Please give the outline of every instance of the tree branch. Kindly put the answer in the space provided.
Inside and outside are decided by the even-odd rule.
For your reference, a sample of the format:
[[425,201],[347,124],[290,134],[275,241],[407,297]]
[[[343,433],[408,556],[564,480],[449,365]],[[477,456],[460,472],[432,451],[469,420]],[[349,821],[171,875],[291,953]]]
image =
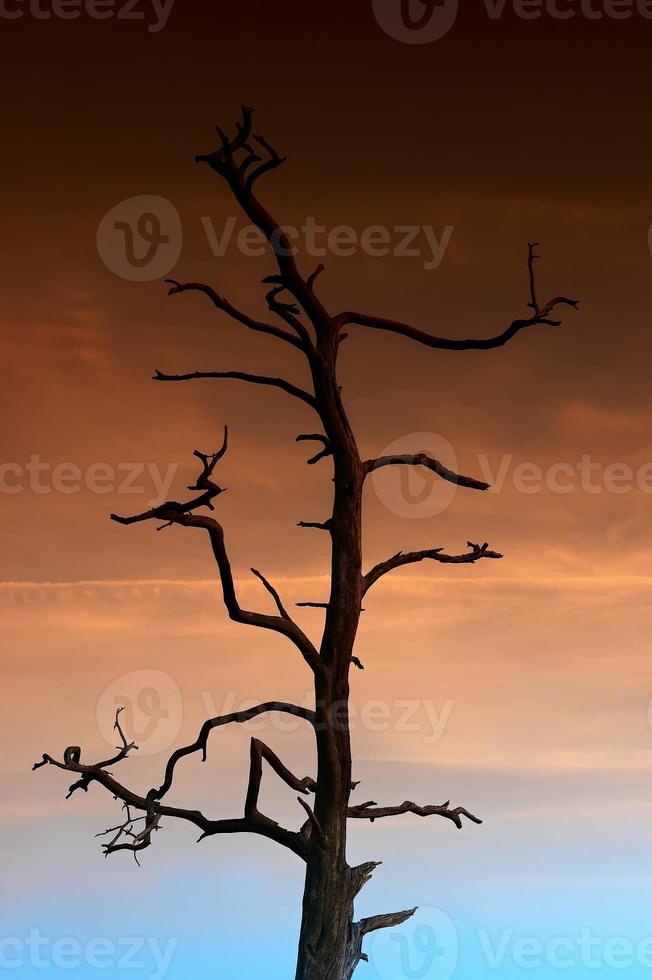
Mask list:
[[452,484],[481,491],[487,491],[491,485],[482,481],[455,473],[438,460],[425,453],[417,453],[415,454],[394,454],[374,459],[367,460],[364,464],[364,470],[366,475],[384,467],[396,465],[422,466],[436,473],[440,478]]
[[216,308],[224,312],[234,320],[254,331],[269,334],[281,339],[299,349],[304,351],[304,346],[297,337],[274,325],[254,319],[236,308],[224,297],[217,293],[215,289],[206,284],[195,282],[181,283],[173,279],[165,279],[166,283],[172,286],[168,293],[170,296],[192,291],[200,292],[208,296]]
[[272,284],[273,288],[266,293],[266,299],[269,310],[282,319],[291,327],[302,341],[302,348],[309,358],[313,353],[314,348],[310,334],[300,319],[301,310],[296,304],[283,302],[276,298],[288,288],[282,276],[276,275],[266,276],[263,280],[263,284]]
[[163,783],[153,794],[154,798],[158,800],[162,799],[172,787],[175,769],[180,760],[201,750],[202,754],[202,761],[206,761],[208,740],[210,734],[213,730],[233,723],[243,724],[263,714],[277,712],[291,715],[302,719],[314,727],[316,723],[316,714],[312,711],[287,702],[269,701],[250,708],[209,719],[204,723],[196,740],[192,743],[173,752],[166,766],[165,775]]
[[349,940],[343,974],[343,980],[350,980],[360,962],[368,962],[368,957],[362,949],[364,939],[367,934],[381,929],[397,927],[413,916],[418,909],[414,908],[406,911],[378,915],[362,919],[358,922],[351,922]]
[[183,820],[191,823],[202,831],[200,839],[221,834],[254,833],[275,841],[291,850],[305,861],[307,854],[306,839],[299,833],[284,829],[265,818],[247,818],[211,820],[199,811],[166,805],[159,803],[152,790],[145,798],[122,785],[99,764],[87,765],[71,760],[61,762],[44,753],[41,761],[33,765],[34,770],[48,765],[80,775],[80,779],[70,787],[68,799],[77,788],[87,790],[95,781],[128,807],[145,812],[147,820],[145,831],[131,842],[120,841],[121,835],[113,842],[103,847],[106,855],[121,851],[137,852],[150,846],[152,830],[158,829],[161,818],[168,817]]
[[378,819],[411,813],[421,817],[440,816],[452,821],[458,829],[462,829],[462,816],[476,824],[482,824],[482,820],[478,818],[461,806],[451,810],[449,801],[442,805],[420,806],[410,801],[405,801],[402,805],[390,807],[379,807],[374,803],[368,803],[348,808],[348,817],[354,819],[367,819],[372,822]]
[[314,832],[317,840],[322,847],[326,842],[326,836],[316,815],[308,803],[299,796],[297,799],[299,803],[306,812],[308,819],[307,823],[302,829],[303,837],[309,837],[308,831]]
[[318,433],[302,434],[296,437],[296,442],[309,441],[316,441],[322,443],[323,449],[307,460],[308,465],[314,465],[322,459],[332,456],[332,448],[329,440],[324,434]]
[[458,555],[450,555],[445,553],[439,548],[405,553],[399,552],[390,558],[374,566],[363,578],[363,595],[367,592],[381,577],[400,567],[420,562],[424,560],[430,560],[444,564],[471,564],[483,559],[491,559],[498,560],[502,558],[502,554],[489,550],[487,543],[480,545],[468,542],[469,552]]
[[402,924],[410,918],[416,913],[417,908],[394,913],[381,914],[361,919],[358,925],[363,936],[369,933],[386,928],[394,928]]
[[[257,833],[275,840],[305,858],[305,839],[301,834],[285,830],[256,810],[263,757],[275,771],[293,790],[304,793],[314,792],[317,783],[309,777],[299,780],[286,769],[272,750],[257,739],[252,739],[251,753],[252,763],[244,819],[212,821],[198,811],[164,805],[160,802],[172,787],[176,766],[182,758],[202,750],[202,760],[206,761],[208,737],[213,729],[233,723],[244,723],[264,713],[279,712],[302,718],[314,727],[316,723],[315,712],[286,702],[271,701],[237,712],[215,717],[205,722],[196,741],[173,752],[166,765],[164,780],[159,789],[153,788],[143,797],[131,791],[116,781],[106,768],[123,760],[136,745],[128,741],[120,725],[120,718],[123,708],[118,708],[114,725],[121,739],[118,753],[108,760],[90,765],[81,762],[81,750],[77,745],[66,748],[63,763],[46,754],[33,766],[34,770],[50,765],[79,775],[80,779],[69,788],[68,799],[78,788],[87,792],[92,782],[97,782],[123,803],[127,817],[122,823],[96,836],[114,835],[110,842],[102,846],[106,855],[122,850],[137,853],[150,845],[152,832],[158,829],[161,817],[167,816],[187,820],[202,830],[202,838],[216,834],[247,832]],[[133,824],[145,820],[145,828],[137,834],[133,834]],[[132,817],[132,808],[145,811],[145,817]]]
[[154,519],[164,520],[166,524],[202,528],[208,532],[221,581],[224,603],[231,619],[237,622],[277,632],[289,638],[299,650],[313,671],[318,672],[322,666],[318,652],[310,640],[284,609],[276,592],[261,574],[253,570],[275,598],[279,612],[278,617],[243,609],[239,604],[229,558],[226,548],[223,528],[216,519],[194,513],[199,507],[207,506],[213,510],[212,500],[223,490],[211,480],[214,468],[226,451],[228,433],[225,428],[224,444],[216,454],[208,455],[195,451],[195,455],[202,461],[203,467],[196,484],[190,488],[204,491],[199,496],[185,504],[174,501],[168,501],[153,510],[129,518],[112,514],[111,519],[122,524],[127,524]]
[[233,379],[259,385],[276,387],[303,401],[315,409],[317,408],[315,397],[302,389],[281,378],[257,375],[239,371],[217,372],[194,372],[178,375],[167,375],[156,369],[154,377],[155,381],[174,382],[202,379]]
[[271,748],[258,739],[252,737],[250,747],[250,774],[244,812],[245,817],[252,820],[259,819],[267,820],[271,819],[261,814],[258,809],[259,792],[262,779],[262,763],[264,758],[273,770],[286,785],[298,792],[305,794],[316,791],[316,781],[310,777],[299,779],[285,766]]
[[533,316],[515,320],[503,331],[494,337],[477,339],[454,339],[437,337],[410,325],[402,322],[352,311],[343,312],[336,317],[338,330],[348,324],[352,324],[391,332],[408,338],[430,348],[455,351],[464,350],[487,350],[502,347],[522,330],[537,325],[560,326],[561,320],[552,319],[552,315],[558,306],[567,306],[577,310],[580,301],[558,295],[540,307],[536,297],[536,285],[534,271],[534,260],[540,257],[534,254],[535,245],[530,243],[528,249],[528,264],[530,288],[530,301],[528,305],[534,310]]
[[[333,332],[334,324],[331,317],[316,296],[313,288],[314,275],[307,282],[298,270],[294,254],[295,250],[284,228],[266,209],[255,195],[255,185],[262,174],[280,166],[283,160],[269,143],[260,135],[253,137],[267,155],[266,161],[255,167],[259,153],[252,151],[249,141],[252,131],[252,118],[253,108],[242,106],[242,121],[236,125],[237,135],[230,140],[221,129],[217,129],[221,147],[210,153],[196,156],[196,161],[206,163],[226,181],[235,198],[251,222],[261,230],[274,252],[283,286],[288,289],[309,317],[319,335],[324,336],[324,331]],[[244,160],[237,160],[240,153],[246,153]]]

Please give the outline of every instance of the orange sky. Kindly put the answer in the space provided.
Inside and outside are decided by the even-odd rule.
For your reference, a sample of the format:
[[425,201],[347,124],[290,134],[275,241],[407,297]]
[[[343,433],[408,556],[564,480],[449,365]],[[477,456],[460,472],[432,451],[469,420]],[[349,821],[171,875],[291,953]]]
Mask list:
[[[327,516],[329,464],[308,468],[295,435],[314,427],[308,410],[279,393],[223,382],[176,386],[150,382],[153,370],[238,369],[303,378],[300,359],[270,338],[257,337],[214,313],[201,296],[169,298],[158,282],[130,283],[105,268],[95,246],[97,226],[108,210],[127,198],[154,193],[171,201],[183,220],[183,248],[174,276],[210,281],[255,315],[265,313],[261,278],[272,271],[270,258],[212,257],[201,218],[219,228],[238,211],[214,174],[193,164],[193,154],[214,148],[214,123],[231,126],[242,100],[256,105],[259,129],[290,158],[282,170],[264,178],[263,198],[280,220],[299,226],[310,216],[328,227],[421,224],[455,228],[441,267],[426,271],[423,257],[328,256],[319,289],[329,306],[395,316],[441,335],[490,336],[527,311],[527,241],[540,241],[539,295],[569,294],[583,301],[558,330],[542,327],[521,334],[505,349],[475,354],[428,351],[397,337],[353,327],[342,354],[342,388],[365,455],[377,455],[392,442],[417,452],[428,439],[451,447],[461,471],[477,477],[504,467],[504,484],[486,495],[413,483],[380,473],[367,495],[365,529],[368,565],[400,549],[442,546],[455,552],[487,539],[506,559],[463,569],[424,566],[395,574],[370,595],[359,638],[366,672],[352,678],[356,705],[418,700],[418,731],[358,729],[355,739],[361,773],[368,764],[385,796],[410,794],[392,768],[373,770],[382,760],[412,760],[422,792],[448,797],[447,787],[420,782],[431,766],[450,767],[455,791],[498,823],[566,824],[569,839],[580,835],[587,816],[550,797],[550,786],[587,772],[597,800],[596,833],[624,821],[638,840],[651,815],[644,787],[652,744],[647,712],[652,686],[648,647],[652,494],[638,487],[616,494],[603,485],[605,468],[622,463],[639,475],[652,460],[649,370],[649,39],[652,21],[521,21],[464,10],[450,35],[433,45],[402,45],[383,34],[367,5],[249,4],[241,7],[178,0],[167,27],[155,35],[132,23],[16,20],[1,27],[11,41],[4,69],[13,96],[5,122],[3,304],[5,317],[2,460],[23,468],[34,453],[44,464],[174,467],[173,499],[192,481],[192,450],[214,448],[228,422],[232,441],[219,478],[229,492],[217,503],[246,601],[266,609],[267,598],[247,570],[260,567],[291,602],[325,597],[326,542],[295,523]],[[151,524],[122,529],[107,516],[146,509],[152,478],[137,478],[137,493],[4,492],[0,600],[5,628],[3,769],[11,792],[3,804],[5,825],[39,827],[46,812],[53,841],[88,807],[101,826],[111,810],[100,797],[63,806],[60,779],[25,775],[34,758],[72,742],[101,747],[95,706],[116,679],[137,670],[163,671],[178,686],[182,705],[174,737],[193,736],[212,702],[307,695],[307,677],[284,642],[229,624],[209,584],[215,573],[204,538],[177,527],[156,535]],[[514,475],[521,464],[575,466],[587,457],[600,466],[596,493],[572,477],[571,492],[519,491]],[[136,780],[158,771],[164,756],[153,753],[130,768]],[[226,769],[237,785],[242,738],[235,734]],[[504,775],[525,792],[492,793],[490,775]],[[428,709],[446,717],[440,737],[432,741]],[[305,760],[293,738],[276,733],[292,760]],[[300,621],[317,632],[322,613],[307,610]],[[193,772],[188,791],[207,792]],[[408,503],[410,494],[427,496],[426,507]]]

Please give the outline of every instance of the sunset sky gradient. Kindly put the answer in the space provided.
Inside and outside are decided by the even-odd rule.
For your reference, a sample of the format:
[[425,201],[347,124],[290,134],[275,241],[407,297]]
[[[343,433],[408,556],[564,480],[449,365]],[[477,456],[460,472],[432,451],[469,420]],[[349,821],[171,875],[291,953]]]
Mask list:
[[[426,271],[423,257],[328,256],[319,291],[328,306],[396,317],[442,336],[491,336],[528,311],[527,242],[539,241],[539,295],[570,295],[583,301],[558,328],[535,327],[495,352],[429,351],[398,337],[353,326],[340,357],[343,394],[365,457],[396,443],[415,453],[434,440],[466,474],[501,476],[487,494],[379,473],[365,498],[366,565],[402,550],[488,541],[505,559],[458,568],[426,564],[388,576],[367,598],[357,650],[367,670],[352,677],[355,770],[363,800],[461,803],[484,818],[482,827],[409,817],[351,828],[351,860],[384,860],[358,904],[362,914],[417,905],[444,910],[458,934],[460,980],[556,976],[558,968],[520,968],[511,954],[516,938],[577,937],[583,930],[637,944],[651,935],[652,859],[651,479],[649,286],[650,166],[649,85],[650,20],[488,18],[483,5],[464,4],[453,31],[434,44],[406,45],[386,36],[369,4],[177,2],[165,29],[153,34],[139,21],[3,20],[5,90],[3,307],[6,321],[2,461],[23,469],[33,455],[46,464],[171,467],[173,500],[194,480],[192,450],[216,448],[227,423],[232,441],[218,478],[229,491],[217,503],[244,603],[267,610],[269,598],[248,570],[259,567],[290,603],[326,598],[327,536],[297,528],[297,521],[325,519],[331,491],[329,463],[310,468],[296,434],[315,429],[308,409],[282,394],[226,381],[164,386],[150,381],[153,371],[249,370],[307,383],[301,359],[281,343],[240,329],[198,296],[168,297],[160,282],[127,282],[105,267],[96,248],[96,230],[105,213],[126,198],[154,194],[173,202],[183,223],[183,249],[173,276],[210,282],[254,315],[265,316],[263,277],[274,271],[271,257],[212,256],[205,222],[219,230],[238,211],[217,177],[192,158],[215,147],[214,124],[232,128],[242,101],[256,106],[257,126],[289,160],[260,184],[261,197],[279,219],[298,227],[311,217],[326,227],[423,224],[455,230],[440,268]],[[299,861],[266,840],[218,838],[196,845],[192,829],[166,826],[137,864],[122,853],[105,862],[95,834],[117,822],[117,805],[99,789],[64,800],[70,779],[52,769],[29,771],[42,754],[80,743],[87,758],[106,752],[106,705],[135,670],[168,677],[173,747],[194,738],[207,713],[266,699],[306,701],[310,677],[289,643],[231,623],[221,606],[208,541],[184,528],[118,527],[107,515],[143,511],[153,502],[152,479],[138,478],[134,493],[62,492],[13,487],[16,468],[3,484],[1,600],[4,656],[1,827],[2,939],[38,931],[52,939],[138,936],[177,941],[169,980],[285,980],[292,976],[303,879]],[[185,762],[174,798],[217,815],[239,815],[247,778],[247,729],[216,734],[207,763]],[[265,736],[291,768],[307,774],[315,763],[307,731],[281,732],[270,720]],[[146,741],[119,773],[135,789],[157,784],[171,745],[148,752]],[[265,773],[266,808],[294,827],[303,819],[294,795]],[[402,980],[398,945],[377,950],[361,977]],[[576,965],[562,971],[573,980],[611,972],[637,979],[651,975],[652,959],[625,969]],[[511,936],[500,970],[489,965],[478,936]],[[322,612],[297,610],[303,628],[318,636]],[[613,463],[630,468],[635,486],[609,483]],[[542,468],[543,486],[522,483],[524,463]],[[566,463],[563,493],[550,486],[550,467]],[[369,722],[372,702],[385,704],[390,724]],[[408,731],[396,722],[406,701],[417,705]],[[49,976],[93,976],[96,970],[51,968]],[[596,467],[590,487],[576,468],[589,458]],[[28,965],[11,972],[31,980],[45,971]],[[447,722],[433,739],[432,712]],[[127,971],[111,967],[97,972],[113,980]]]

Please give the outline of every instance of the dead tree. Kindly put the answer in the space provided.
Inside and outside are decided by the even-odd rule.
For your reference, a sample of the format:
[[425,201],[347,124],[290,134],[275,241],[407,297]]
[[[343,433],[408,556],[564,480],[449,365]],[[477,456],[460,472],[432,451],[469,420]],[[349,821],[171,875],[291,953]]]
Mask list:
[[[197,291],[206,295],[215,308],[248,329],[269,335],[297,350],[305,360],[309,381],[303,389],[282,378],[229,370],[203,371],[179,375],[154,373],[158,382],[180,382],[193,379],[233,379],[274,388],[297,400],[317,419],[319,430],[298,436],[298,440],[315,442],[320,449],[307,462],[329,461],[333,471],[333,507],[329,519],[300,523],[329,535],[332,552],[330,594],[325,603],[325,623],[319,644],[312,641],[292,617],[275,588],[259,571],[252,569],[274,602],[275,614],[250,611],[239,602],[222,526],[213,511],[222,488],[215,482],[215,468],[227,449],[227,435],[217,453],[195,452],[200,470],[195,484],[188,489],[196,494],[184,503],[170,501],[137,516],[111,518],[125,525],[146,520],[200,530],[208,535],[227,612],[233,621],[284,635],[294,645],[314,678],[315,710],[275,701],[205,721],[196,740],[170,755],[161,785],[142,795],[127,788],[111,772],[135,747],[125,736],[118,711],[114,724],[121,743],[112,758],[93,763],[83,759],[79,746],[66,748],[61,761],[48,754],[34,768],[51,765],[75,775],[68,795],[97,783],[124,805],[124,820],[106,832],[105,854],[128,851],[136,855],[150,846],[154,832],[168,818],[185,821],[201,831],[200,841],[219,834],[251,833],[265,837],[293,852],[306,866],[296,980],[349,980],[362,959],[365,935],[403,923],[415,909],[354,920],[354,900],[377,866],[375,860],[352,868],[347,862],[347,827],[349,820],[375,820],[405,814],[442,817],[460,829],[464,818],[478,825],[481,821],[461,806],[441,805],[354,803],[349,722],[349,671],[360,663],[353,650],[365,594],[381,577],[402,567],[424,561],[465,564],[502,557],[485,544],[470,544],[462,554],[448,554],[438,547],[397,554],[363,571],[361,528],[363,490],[370,473],[384,466],[426,467],[443,480],[482,493],[488,484],[455,472],[425,453],[362,459],[348,419],[337,378],[337,359],[347,330],[367,328],[389,332],[434,349],[462,351],[500,348],[522,331],[538,325],[559,326],[553,314],[559,306],[577,307],[577,302],[560,296],[542,304],[537,300],[534,245],[529,245],[530,313],[489,339],[446,339],[407,324],[357,311],[331,312],[320,299],[316,287],[321,265],[306,277],[300,272],[287,234],[258,198],[259,178],[284,163],[274,147],[252,131],[252,110],[245,106],[233,137],[218,129],[219,148],[198,158],[223,179],[247,218],[263,232],[276,262],[276,271],[265,280],[270,320],[260,321],[233,305],[222,293],[203,283],[169,281],[171,295]],[[294,776],[266,743],[252,738],[249,783],[242,817],[214,820],[195,809],[170,805],[166,800],[181,760],[198,752],[205,760],[211,731],[226,725],[242,723],[269,712],[283,712],[302,719],[316,739],[318,766],[315,778]],[[260,811],[258,802],[264,761],[297,796],[307,818],[297,830],[285,829]]]

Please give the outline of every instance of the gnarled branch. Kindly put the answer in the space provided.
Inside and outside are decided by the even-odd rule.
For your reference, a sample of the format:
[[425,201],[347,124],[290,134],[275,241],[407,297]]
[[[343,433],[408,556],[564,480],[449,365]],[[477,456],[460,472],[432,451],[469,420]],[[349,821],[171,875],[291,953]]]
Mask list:
[[367,819],[372,822],[378,819],[411,813],[421,817],[440,816],[452,821],[458,829],[462,829],[462,816],[476,824],[482,824],[482,820],[462,807],[451,809],[449,801],[442,805],[434,805],[422,806],[410,801],[406,801],[399,806],[379,807],[373,802],[366,803],[358,806],[350,807],[348,811],[348,817],[354,819]]
[[390,558],[374,566],[363,578],[363,595],[382,577],[397,568],[427,560],[430,560],[444,564],[471,564],[484,559],[499,560],[504,556],[500,553],[489,550],[487,543],[480,545],[468,541],[469,552],[456,555],[449,555],[440,548],[403,553],[399,552]]
[[[206,163],[227,182],[235,198],[249,219],[263,234],[274,252],[283,286],[288,289],[309,317],[318,334],[324,335],[326,329],[330,332],[333,328],[331,317],[314,293],[314,274],[307,281],[298,270],[292,244],[284,228],[259,201],[255,192],[258,179],[265,173],[278,167],[284,160],[263,136],[252,136],[252,107],[242,106],[242,121],[236,125],[237,133],[231,140],[221,129],[217,130],[221,147],[210,153],[196,156],[196,161]],[[262,152],[254,151],[250,143],[250,138],[254,138]],[[266,157],[261,163],[258,159],[265,153]],[[241,153],[245,154],[244,159],[238,159]]]
[[344,968],[341,980],[350,980],[360,962],[368,962],[368,957],[363,951],[362,947],[365,936],[372,932],[387,928],[395,928],[411,918],[418,909],[414,908],[406,911],[376,915],[362,919],[358,922],[351,922],[349,940]]
[[173,279],[165,279],[166,283],[171,285],[168,295],[175,295],[186,292],[199,292],[207,295],[215,307],[224,312],[235,321],[241,323],[249,329],[274,336],[302,350],[304,346],[296,336],[272,324],[257,320],[239,310],[212,287],[206,284],[195,282],[181,283]]
[[223,528],[216,519],[194,513],[199,507],[206,506],[213,510],[212,499],[223,491],[211,478],[216,464],[226,451],[227,441],[227,430],[225,429],[224,445],[216,454],[208,455],[195,451],[195,455],[202,461],[203,469],[196,483],[191,489],[203,490],[201,495],[185,504],[169,501],[150,511],[130,517],[123,517],[112,514],[111,519],[122,524],[127,524],[154,519],[161,519],[172,525],[202,528],[208,532],[221,581],[224,603],[231,619],[240,623],[274,631],[284,635],[292,641],[315,672],[322,668],[318,652],[310,640],[282,606],[278,594],[259,572],[254,571],[274,597],[280,614],[274,616],[242,609],[238,601],[230,562],[226,548]]
[[258,803],[262,774],[262,761],[266,760],[275,773],[291,788],[305,794],[316,791],[316,781],[310,777],[298,778],[285,766],[271,748],[257,738],[252,738],[250,746],[250,774],[244,812],[246,818],[270,820],[258,811]]
[[145,797],[132,791],[120,783],[99,764],[87,765],[70,760],[62,762],[45,753],[41,761],[32,766],[35,770],[48,765],[80,775],[80,779],[71,786],[68,797],[77,789],[87,790],[92,783],[98,783],[124,804],[136,810],[145,812],[147,819],[145,831],[128,842],[120,840],[121,835],[112,843],[103,847],[106,855],[125,850],[133,852],[141,851],[150,845],[152,831],[158,828],[161,818],[168,817],[187,821],[202,831],[200,839],[221,834],[254,833],[275,841],[289,849],[305,860],[307,852],[305,837],[298,832],[289,831],[264,818],[246,818],[211,820],[199,811],[161,804],[156,798],[153,791]]
[[393,454],[368,460],[363,464],[366,475],[384,467],[397,465],[422,466],[432,471],[445,481],[452,484],[481,491],[487,491],[491,485],[477,479],[461,475],[448,468],[440,461],[423,452],[414,454]]
[[[93,782],[97,782],[123,803],[127,818],[117,826],[109,828],[97,836],[115,835],[103,847],[106,855],[125,850],[137,853],[150,845],[152,832],[157,830],[162,817],[172,817],[189,821],[202,831],[202,838],[216,834],[247,832],[262,834],[288,847],[300,856],[305,857],[305,838],[301,833],[288,831],[258,812],[257,804],[264,757],[275,772],[295,791],[307,793],[315,791],[316,785],[311,777],[300,780],[293,776],[270,749],[259,740],[252,738],[250,780],[243,819],[212,821],[198,811],[168,806],[160,802],[172,787],[176,767],[181,759],[200,750],[205,762],[208,738],[212,730],[233,723],[244,723],[262,714],[276,711],[302,718],[314,726],[317,720],[314,712],[289,703],[273,701],[207,720],[194,743],[176,750],[169,758],[161,787],[152,789],[143,797],[127,789],[106,768],[123,760],[136,745],[128,741],[120,724],[120,718],[123,708],[118,708],[114,725],[121,739],[118,753],[107,760],[89,765],[81,762],[81,749],[77,746],[66,748],[62,763],[46,754],[33,766],[34,770],[50,765],[79,775],[80,779],[69,788],[68,799],[77,788],[86,791]],[[146,826],[138,833],[133,833],[133,825],[142,819]],[[133,817],[132,809],[145,811],[145,817]]]
[[160,800],[165,796],[172,786],[176,766],[182,759],[201,750],[202,754],[202,761],[206,761],[209,734],[214,730],[232,724],[243,724],[263,714],[277,712],[290,715],[302,719],[314,727],[316,723],[316,717],[315,712],[290,703],[277,701],[268,701],[243,710],[208,719],[203,725],[197,738],[193,743],[175,750],[170,757],[166,766],[164,780],[161,786],[153,792],[154,798]]
[[560,326],[561,320],[552,319],[552,315],[558,306],[564,306],[577,309],[580,301],[557,295],[542,306],[537,302],[533,260],[540,258],[534,252],[534,246],[531,242],[528,248],[528,263],[530,286],[530,301],[528,305],[534,310],[533,316],[515,320],[502,332],[493,337],[476,339],[457,339],[437,337],[415,327],[392,319],[374,316],[352,311],[343,312],[335,319],[339,329],[350,324],[391,332],[405,337],[431,348],[454,351],[467,350],[487,350],[502,347],[522,330],[537,325]]

